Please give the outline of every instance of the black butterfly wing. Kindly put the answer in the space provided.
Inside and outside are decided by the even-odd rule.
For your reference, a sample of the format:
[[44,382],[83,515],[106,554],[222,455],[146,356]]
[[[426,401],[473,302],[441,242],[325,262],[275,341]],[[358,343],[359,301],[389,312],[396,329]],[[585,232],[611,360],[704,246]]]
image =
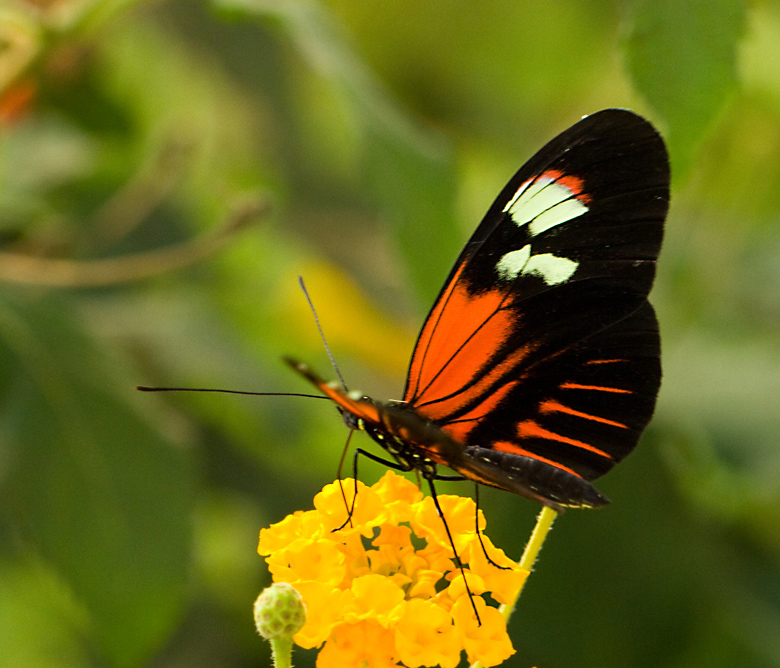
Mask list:
[[631,451],[652,414],[661,377],[658,327],[647,297],[653,282],[669,197],[669,166],[664,142],[648,122],[629,111],[609,109],[585,118],[544,146],[507,184],[462,252],[423,326],[412,359],[403,400],[465,445],[473,457],[458,469],[466,476],[509,489],[508,476],[513,475],[513,457],[531,459],[587,481],[600,476]]

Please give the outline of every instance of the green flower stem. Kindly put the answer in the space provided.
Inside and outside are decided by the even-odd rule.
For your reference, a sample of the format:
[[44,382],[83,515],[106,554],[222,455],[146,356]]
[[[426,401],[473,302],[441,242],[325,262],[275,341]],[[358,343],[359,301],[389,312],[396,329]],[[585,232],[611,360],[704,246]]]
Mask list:
[[291,637],[278,637],[270,641],[272,652],[273,663],[275,668],[291,668],[292,664],[291,660],[293,643]]
[[[537,521],[531,536],[526,546],[519,563],[519,568],[531,571],[535,563],[542,546],[551,528],[554,521],[558,514],[557,511],[547,506],[543,507],[537,518]],[[508,623],[527,579],[527,577],[517,592],[514,600],[510,603],[501,605],[499,609]]]
[[[519,562],[519,568],[531,571],[546,538],[558,513],[557,511],[547,506],[543,507],[537,518],[536,524]],[[525,584],[527,577],[518,590],[516,595],[512,601],[499,607],[499,610],[508,623]],[[471,668],[482,668],[481,662],[476,662],[469,667]]]

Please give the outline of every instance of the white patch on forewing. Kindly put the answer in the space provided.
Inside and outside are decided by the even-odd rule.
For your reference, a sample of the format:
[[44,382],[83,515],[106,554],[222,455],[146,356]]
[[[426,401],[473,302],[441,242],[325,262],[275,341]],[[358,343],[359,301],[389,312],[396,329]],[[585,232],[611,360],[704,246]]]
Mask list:
[[523,273],[530,257],[531,249],[531,245],[527,245],[520,249],[508,252],[500,259],[496,266],[496,269],[500,277],[505,280],[513,280],[518,274]]
[[[533,181],[530,180],[523,183],[518,189],[514,195],[509,201],[503,210],[505,212],[510,211],[511,216],[511,210],[521,196],[531,185]],[[538,181],[534,183],[540,183]]]
[[566,281],[574,274],[578,267],[579,263],[570,259],[556,256],[550,253],[544,253],[537,255],[531,256],[522,271],[523,275],[536,275],[543,279],[548,286],[557,285]]
[[513,222],[519,227],[528,224],[530,236],[535,236],[549,229],[582,215],[588,211],[588,207],[580,201],[570,189],[548,177],[541,177],[535,181],[528,181],[520,187],[504,208],[504,212],[508,212]]
[[575,198],[571,198],[561,202],[553,206],[537,216],[529,225],[529,231],[533,237],[551,228],[583,215],[589,209],[581,201]]
[[552,286],[565,282],[573,275],[579,266],[578,262],[563,257],[559,257],[549,253],[544,253],[536,255],[531,255],[531,247],[529,243],[522,248],[506,253],[495,266],[501,280],[513,280],[519,275],[534,275],[544,280],[547,285]]

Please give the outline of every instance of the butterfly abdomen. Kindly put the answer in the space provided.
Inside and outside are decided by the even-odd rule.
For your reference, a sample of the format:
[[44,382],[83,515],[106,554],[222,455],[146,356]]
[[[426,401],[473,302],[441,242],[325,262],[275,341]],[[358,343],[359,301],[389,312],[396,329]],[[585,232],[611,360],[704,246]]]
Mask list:
[[589,482],[578,475],[534,457],[496,449],[495,444],[490,448],[464,444],[453,438],[432,420],[416,412],[413,408],[401,403],[377,404],[381,424],[364,424],[364,428],[371,437],[409,470],[418,470],[426,477],[436,477],[436,464],[445,465],[474,481],[509,491],[559,509],[563,507],[596,507],[608,504],[608,500]]
[[533,457],[499,451],[494,449],[468,445],[465,450],[464,467],[463,474],[482,483],[508,491],[558,509],[563,507],[592,508],[606,505],[610,502],[591,483],[576,475]]

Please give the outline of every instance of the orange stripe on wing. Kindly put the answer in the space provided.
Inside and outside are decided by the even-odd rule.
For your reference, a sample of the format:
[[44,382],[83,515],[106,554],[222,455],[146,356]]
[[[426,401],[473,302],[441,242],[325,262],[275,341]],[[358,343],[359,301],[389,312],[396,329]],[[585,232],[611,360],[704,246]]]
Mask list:
[[584,181],[580,178],[563,172],[558,170],[546,170],[539,178],[549,178],[571,191],[577,199],[586,204],[591,202],[592,198],[590,195],[584,192]]
[[[511,311],[500,309],[507,297],[506,292],[496,289],[477,295],[470,295],[465,285],[458,283],[462,267],[452,279],[453,287],[437,304],[426,322],[414,353],[409,376],[408,390],[404,400],[417,406],[457,393],[476,376],[511,333],[515,316]],[[451,414],[452,410],[436,409],[439,414]]]
[[543,427],[533,420],[526,420],[518,423],[516,427],[516,433],[521,438],[540,438],[557,442],[563,443],[589,451],[608,459],[613,459],[612,455],[584,442],[561,435],[543,428]]
[[424,324],[413,353],[408,376],[407,386],[408,390],[404,400],[408,401],[415,396],[421,384],[423,369],[427,361],[427,354],[431,347],[431,342],[438,326],[443,312],[451,297],[456,285],[465,266],[464,262],[457,270],[437,301]]
[[585,390],[600,391],[612,393],[629,394],[633,394],[633,391],[625,389],[619,388],[590,385],[585,385],[567,382],[560,385],[560,389],[572,389]]
[[514,443],[503,441],[492,443],[490,447],[495,450],[512,454],[523,456],[537,460],[553,466],[577,477],[581,478],[582,476],[572,469],[552,460],[545,458],[526,450]]
[[[468,434],[474,426],[474,424],[491,412],[510,391],[515,386],[516,382],[509,382],[499,387],[482,402],[453,422],[442,425],[443,430],[455,439],[461,442],[465,442]],[[435,419],[434,413],[426,408],[417,410],[422,414]],[[461,405],[467,401],[459,401]],[[439,406],[437,403],[436,407],[438,412]]]
[[627,429],[627,425],[622,423],[598,416],[578,411],[559,402],[554,400],[547,400],[540,403],[539,407],[540,413],[545,414],[555,412],[563,413],[616,427]]
[[612,359],[599,359],[589,360],[584,363],[586,365],[609,364],[616,363],[621,363],[628,362],[628,359],[614,358]]
[[[459,378],[453,374],[443,373],[431,389],[443,394],[446,390],[454,394],[440,399],[432,399],[427,403],[414,405],[418,412],[433,419],[443,421],[463,407],[483,395],[482,401],[452,422],[443,427],[451,435],[458,440],[463,441],[475,422],[492,412],[515,386],[520,378],[499,385],[491,392],[491,388],[504,376],[512,372],[534,348],[528,345],[516,349],[492,367],[488,367],[472,386],[447,388],[448,374],[453,377],[448,380],[467,383],[469,379]],[[476,334],[460,353],[466,355],[470,354],[472,345],[481,346],[481,338]]]

